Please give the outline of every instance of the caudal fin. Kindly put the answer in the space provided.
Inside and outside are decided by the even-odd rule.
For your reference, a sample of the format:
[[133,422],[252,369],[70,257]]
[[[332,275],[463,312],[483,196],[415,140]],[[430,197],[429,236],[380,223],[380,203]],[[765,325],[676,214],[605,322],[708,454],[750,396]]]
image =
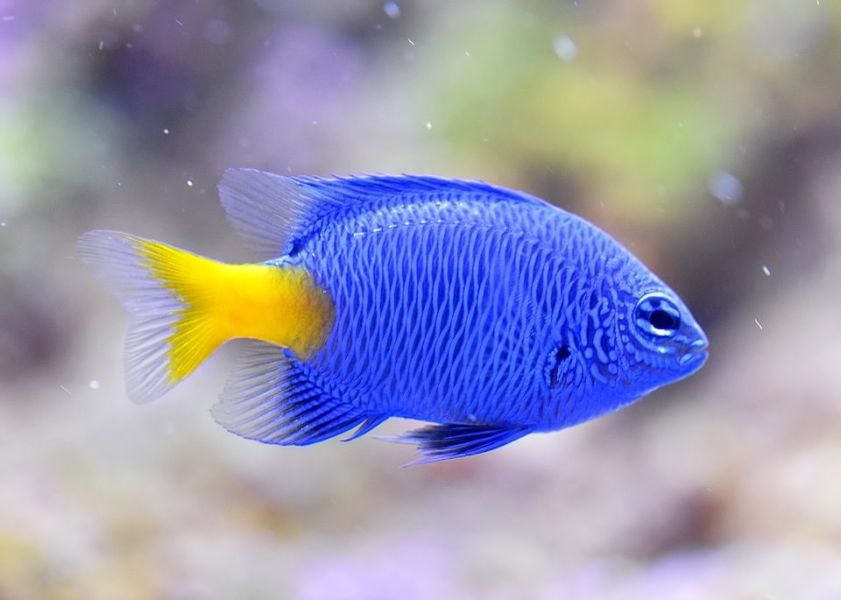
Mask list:
[[114,231],[90,231],[79,239],[79,254],[84,261],[94,266],[110,284],[130,315],[130,323],[126,343],[126,374],[128,395],[133,401],[143,403],[157,399],[190,374],[226,340],[241,337],[258,339],[289,348],[301,356],[307,356],[322,344],[333,319],[331,300],[314,285],[310,276],[303,270],[262,264],[232,265],[221,263],[161,243]]
[[78,244],[80,257],[95,268],[107,280],[130,315],[130,320],[126,343],[126,384],[129,397],[136,402],[149,402],[158,398],[190,373],[222,343],[221,337],[209,327],[203,307],[193,305],[185,295],[177,290],[189,286],[190,264],[208,260],[184,251],[127,234],[111,231],[91,231],[81,237]]

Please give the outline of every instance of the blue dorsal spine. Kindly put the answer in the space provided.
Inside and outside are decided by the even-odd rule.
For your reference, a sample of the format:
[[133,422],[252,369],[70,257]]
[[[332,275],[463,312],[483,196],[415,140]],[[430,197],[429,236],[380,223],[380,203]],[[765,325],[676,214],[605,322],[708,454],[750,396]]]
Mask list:
[[529,195],[484,183],[416,175],[380,175],[337,177],[332,178],[284,176],[254,169],[240,168],[227,170],[219,186],[221,200],[230,222],[245,238],[253,248],[270,259],[289,253],[301,242],[330,222],[392,205],[403,204],[408,200],[417,202],[464,201],[505,201],[547,206],[543,200]]

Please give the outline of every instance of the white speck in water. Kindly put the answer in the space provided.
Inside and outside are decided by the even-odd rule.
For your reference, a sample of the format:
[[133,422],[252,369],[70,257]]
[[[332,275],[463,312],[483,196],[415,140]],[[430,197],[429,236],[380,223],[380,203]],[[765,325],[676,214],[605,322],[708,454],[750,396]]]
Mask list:
[[72,392],[66,387],[64,385],[60,385],[59,388],[65,393],[69,396],[72,396]]
[[767,265],[763,265],[762,268],[762,270],[764,274],[766,277],[770,277],[771,276],[771,272],[768,266]]
[[415,45],[414,41],[410,38],[407,38],[408,43],[412,46],[416,46]]
[[163,130],[162,130],[164,135],[168,135],[170,134],[170,130],[167,128],[163,128]]
[[697,26],[693,28],[692,33],[693,37],[697,38],[696,39],[701,37],[703,33],[701,27]]
[[431,121],[427,121],[425,125],[425,126],[427,130],[431,130],[432,128],[432,123]]
[[465,56],[467,57],[471,57],[471,55],[469,51],[465,51]]
[[567,62],[569,62],[575,59],[577,55],[577,48],[573,41],[566,35],[561,35],[556,37],[553,43],[553,47],[554,51],[558,57]]
[[5,227],[7,226],[7,222],[5,221],[0,221],[0,227]]
[[88,385],[91,390],[98,390],[100,386],[100,382],[95,379],[91,379],[93,380],[90,380]]
[[186,183],[188,187],[193,187],[194,184],[192,180],[187,178]]
[[764,329],[763,326],[757,318],[755,318],[755,323],[761,332]]
[[730,173],[725,171],[718,171],[709,181],[708,188],[710,193],[725,205],[732,205],[736,204],[740,201],[744,191],[743,186],[739,179]]
[[99,40],[98,47],[99,51],[101,51],[104,49],[105,45],[105,44],[104,40]]
[[389,18],[394,19],[399,18],[401,14],[401,10],[399,6],[394,2],[386,2],[383,8],[385,13]]
[[145,30],[143,25],[139,23],[136,23],[131,26],[133,32],[137,33],[141,33]]
[[231,30],[227,22],[220,19],[211,19],[206,24],[204,28],[204,38],[210,43],[214,45],[222,45],[226,44],[230,36]]
[[182,21],[178,19],[174,19],[175,23],[182,27],[183,27],[183,23]]

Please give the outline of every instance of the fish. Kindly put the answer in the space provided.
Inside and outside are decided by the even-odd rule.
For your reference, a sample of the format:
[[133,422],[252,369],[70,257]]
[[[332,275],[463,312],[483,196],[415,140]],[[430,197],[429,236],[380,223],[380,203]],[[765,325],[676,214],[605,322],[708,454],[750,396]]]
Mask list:
[[613,412],[661,387],[694,374],[708,360],[708,339],[679,295],[608,234],[587,221],[533,195],[480,182],[417,175],[332,177],[284,176],[248,168],[227,169],[219,185],[220,200],[230,222],[261,258],[245,265],[218,262],[163,243],[116,231],[92,230],[79,238],[79,256],[107,280],[131,317],[124,350],[128,398],[140,403],[156,400],[189,375],[225,342],[244,338],[242,352],[211,414],[222,427],[244,438],[275,445],[310,445],[347,433],[345,440],[357,439],[391,418],[414,419],[427,424],[388,439],[417,446],[417,463],[462,458],[494,450],[530,434],[555,431]]

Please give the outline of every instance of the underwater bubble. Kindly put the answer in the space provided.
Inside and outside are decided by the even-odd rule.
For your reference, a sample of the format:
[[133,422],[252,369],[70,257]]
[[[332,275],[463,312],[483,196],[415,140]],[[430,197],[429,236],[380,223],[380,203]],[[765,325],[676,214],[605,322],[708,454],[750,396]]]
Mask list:
[[563,60],[569,62],[575,59],[577,55],[577,48],[573,41],[567,35],[561,35],[556,37],[553,43],[553,48],[557,56]]
[[189,187],[193,187],[194,183],[191,179],[187,179],[186,181],[186,185]]
[[432,123],[431,121],[427,121],[425,125],[425,126],[427,130],[431,130],[432,128]]
[[90,380],[88,385],[91,390],[98,390],[100,386],[100,382],[95,379],[91,379],[93,380]]
[[388,17],[392,19],[396,19],[400,17],[401,13],[401,8],[394,2],[385,2],[383,9],[385,13]]
[[744,191],[743,186],[739,179],[730,173],[725,171],[718,171],[710,180],[708,186],[709,191],[713,196],[726,205],[732,205],[736,204],[740,201]]
[[762,270],[765,275],[765,276],[769,277],[771,276],[771,272],[768,266],[767,265],[763,265],[762,268]]
[[169,135],[170,133],[170,129],[164,127],[162,131],[164,135]]

